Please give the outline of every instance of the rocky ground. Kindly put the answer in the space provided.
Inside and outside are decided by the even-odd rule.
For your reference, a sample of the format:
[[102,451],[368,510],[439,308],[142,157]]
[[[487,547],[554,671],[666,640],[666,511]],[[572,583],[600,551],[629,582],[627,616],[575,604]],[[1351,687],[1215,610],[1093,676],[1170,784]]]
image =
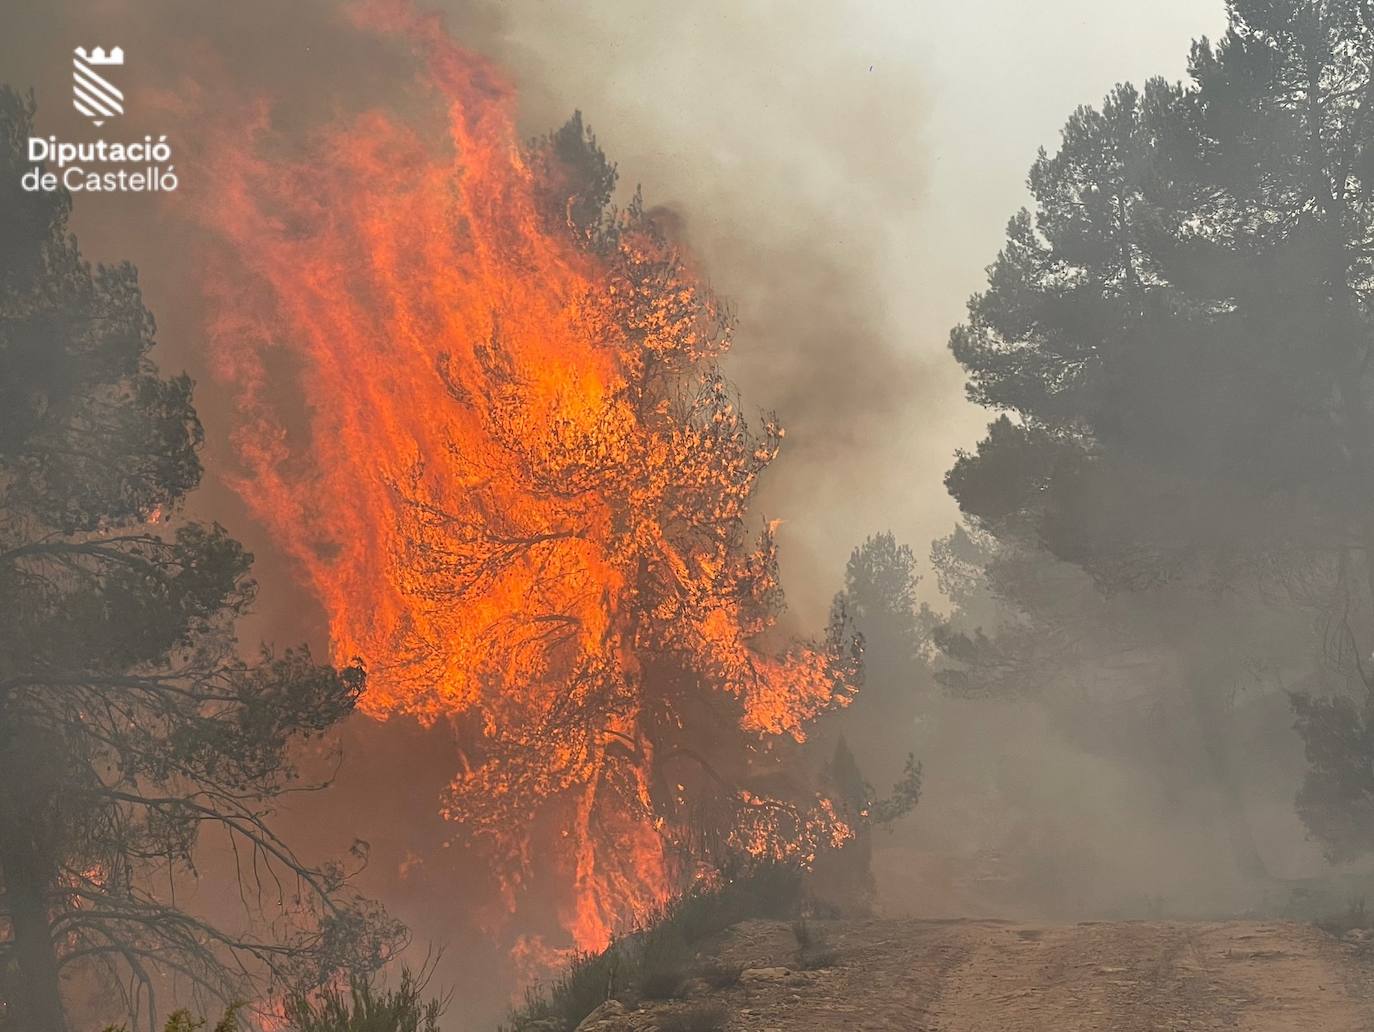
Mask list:
[[875,920],[813,923],[825,947],[812,950],[827,966],[802,971],[791,925],[751,920],[728,930],[716,950],[717,966],[739,974],[735,984],[713,989],[699,980],[689,984],[685,999],[643,1004],[633,1010],[611,1003],[582,1023],[581,1032],[717,1032],[802,1032],[884,1030],[911,1032],[1199,1032],[1217,1029],[1274,1032],[1374,1032],[1374,951],[1367,942],[1335,939],[1306,924],[1282,922],[1129,922],[1034,925],[989,921]]

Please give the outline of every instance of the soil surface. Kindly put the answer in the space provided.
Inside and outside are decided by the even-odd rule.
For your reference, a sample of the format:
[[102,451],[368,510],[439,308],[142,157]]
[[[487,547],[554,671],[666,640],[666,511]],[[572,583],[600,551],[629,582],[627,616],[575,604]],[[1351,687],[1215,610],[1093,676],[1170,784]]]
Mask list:
[[1035,925],[988,921],[875,920],[815,923],[811,926],[833,950],[830,967],[801,971],[793,931],[787,924],[753,921],[732,928],[719,943],[718,959],[744,968],[735,986],[714,991],[697,982],[689,1000],[641,1007],[597,1027],[607,1029],[677,1028],[690,1010],[718,1010],[730,1032],[861,1032],[868,1029],[913,1032],[1177,1032],[1220,1029],[1277,1032],[1374,1032],[1374,951],[1367,943],[1339,941],[1308,925],[1276,921],[1083,923],[1071,925]]

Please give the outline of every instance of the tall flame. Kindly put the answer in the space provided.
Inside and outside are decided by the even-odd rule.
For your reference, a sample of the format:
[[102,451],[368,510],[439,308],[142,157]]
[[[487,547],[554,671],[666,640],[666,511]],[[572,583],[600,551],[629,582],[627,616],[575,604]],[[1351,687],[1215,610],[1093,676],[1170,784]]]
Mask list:
[[741,787],[748,760],[717,759],[723,728],[734,753],[759,759],[775,739],[801,740],[806,721],[847,696],[852,661],[839,636],[772,652],[760,645],[781,605],[771,525],[749,545],[745,512],[758,475],[776,455],[783,431],[770,420],[754,435],[714,362],[729,347],[729,320],[640,208],[584,219],[573,210],[585,194],[551,142],[522,146],[513,124],[514,92],[497,68],[451,43],[438,21],[391,4],[367,9],[370,27],[410,39],[422,59],[427,87],[446,109],[444,141],[378,110],[318,132],[303,149],[274,138],[265,108],[243,135],[224,139],[212,165],[219,170],[215,207],[202,213],[226,245],[210,288],[213,373],[235,388],[241,420],[233,439],[246,471],[235,484],[323,602],[337,658],[363,657],[370,673],[363,708],[378,719],[400,713],[459,721],[463,749],[444,811],[499,862],[503,909],[514,910],[534,877],[560,883],[558,919],[579,947],[600,947],[626,914],[658,905],[691,872],[683,860],[708,811],[722,813],[725,844],[746,853],[804,853],[846,832],[824,800],[776,800]]

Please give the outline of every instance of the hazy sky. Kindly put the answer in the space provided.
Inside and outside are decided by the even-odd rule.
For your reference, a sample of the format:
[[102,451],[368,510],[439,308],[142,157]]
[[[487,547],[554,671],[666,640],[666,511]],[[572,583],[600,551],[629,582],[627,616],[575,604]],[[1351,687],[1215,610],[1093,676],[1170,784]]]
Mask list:
[[1086,0],[838,3],[753,0],[662,2],[512,0],[502,5],[506,59],[521,78],[525,119],[534,132],[579,106],[629,183],[642,182],[649,203],[668,202],[678,213],[713,282],[733,303],[742,324],[731,369],[750,407],[777,407],[790,436],[761,501],[769,516],[783,517],[784,572],[795,609],[812,622],[837,584],[849,549],[868,533],[891,527],[924,558],[930,539],[948,531],[957,514],[940,481],[955,449],[974,443],[988,418],[963,399],[961,374],[946,351],[947,335],[997,252],[1008,217],[1026,201],[1025,176],[1039,146],[1055,147],[1060,126],[1079,103],[1097,104],[1116,81],[1183,77],[1190,41],[1225,25],[1222,0]]

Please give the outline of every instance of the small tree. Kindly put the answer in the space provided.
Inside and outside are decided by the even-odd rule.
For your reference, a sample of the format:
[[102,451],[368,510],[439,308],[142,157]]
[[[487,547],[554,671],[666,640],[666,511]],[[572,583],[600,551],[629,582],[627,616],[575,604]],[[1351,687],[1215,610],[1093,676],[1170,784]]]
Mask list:
[[[19,190],[23,142],[32,130],[33,103],[0,89],[0,889],[0,1024],[17,1032],[64,1032],[63,977],[82,971],[102,974],[136,1019],[153,1026],[168,985],[233,1000],[249,981],[318,984],[343,969],[373,969],[387,956],[401,933],[375,906],[346,892],[343,866],[306,864],[270,827],[272,798],[301,786],[287,754],[293,743],[320,734],[351,711],[364,682],[361,666],[338,670],[315,664],[304,648],[240,659],[232,627],[254,599],[249,554],[221,528],[173,519],[177,505],[198,480],[200,432],[188,377],[160,378],[149,357],[154,329],[131,265],[90,267],[67,230],[69,197]],[[176,887],[195,875],[195,844],[208,827],[232,848],[243,906],[260,921],[220,925],[184,907]]]
[[854,549],[846,567],[844,589],[834,598],[833,619],[848,619],[863,641],[863,689],[848,707],[828,719],[862,753],[864,770],[881,783],[899,777],[914,741],[921,700],[931,687],[930,672],[924,656],[930,613],[916,601],[917,574],[915,557],[908,546],[898,543],[891,531],[869,536],[861,546]]

